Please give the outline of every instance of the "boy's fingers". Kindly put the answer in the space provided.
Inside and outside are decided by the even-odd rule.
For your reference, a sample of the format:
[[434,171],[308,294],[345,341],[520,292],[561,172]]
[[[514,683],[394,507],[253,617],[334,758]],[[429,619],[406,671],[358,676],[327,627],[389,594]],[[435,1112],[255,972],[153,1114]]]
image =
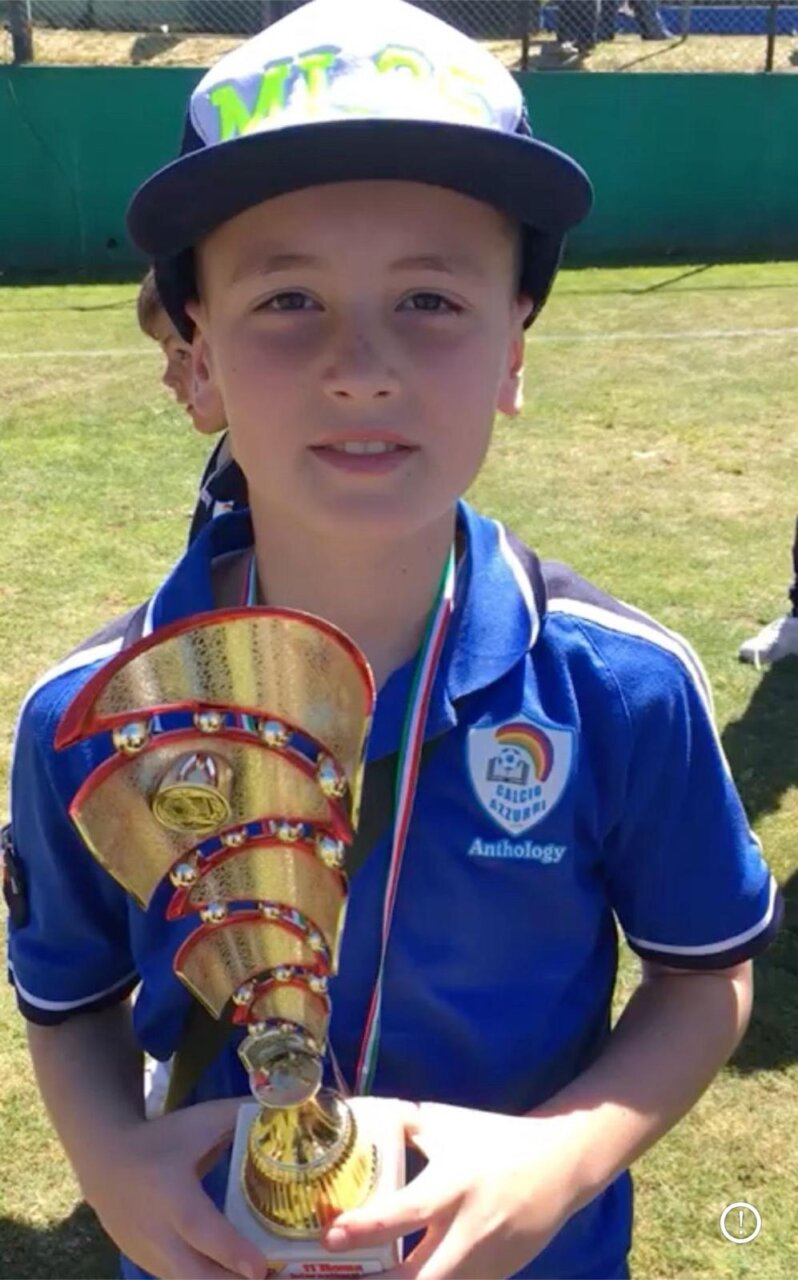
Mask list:
[[[256,1246],[242,1236],[220,1212],[198,1184],[187,1182],[173,1211],[172,1223],[184,1242],[206,1262],[209,1258],[223,1269],[220,1274],[240,1276],[261,1277],[265,1274],[265,1257]],[[201,1270],[183,1274],[202,1276],[209,1274]]]
[[361,1247],[387,1243],[404,1234],[426,1227],[434,1215],[444,1207],[435,1193],[435,1183],[427,1168],[411,1182],[389,1195],[372,1198],[361,1208],[341,1214],[323,1237],[326,1246],[336,1251],[353,1246]]
[[395,1271],[386,1276],[383,1280],[415,1280],[421,1274],[424,1267],[434,1256],[446,1234],[446,1224],[438,1227],[432,1226],[427,1230],[423,1238],[413,1249],[406,1259],[399,1265]]

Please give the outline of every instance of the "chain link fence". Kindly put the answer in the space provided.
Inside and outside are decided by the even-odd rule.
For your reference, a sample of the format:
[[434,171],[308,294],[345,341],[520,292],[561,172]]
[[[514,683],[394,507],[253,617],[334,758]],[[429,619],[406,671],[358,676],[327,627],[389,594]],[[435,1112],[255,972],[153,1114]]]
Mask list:
[[[660,3],[656,0],[413,0],[419,6],[485,42],[512,70],[667,71],[793,71],[798,69],[798,0],[673,0]],[[299,6],[302,0],[0,0],[0,61],[36,61],[50,64],[145,65],[209,65],[235,44]]]

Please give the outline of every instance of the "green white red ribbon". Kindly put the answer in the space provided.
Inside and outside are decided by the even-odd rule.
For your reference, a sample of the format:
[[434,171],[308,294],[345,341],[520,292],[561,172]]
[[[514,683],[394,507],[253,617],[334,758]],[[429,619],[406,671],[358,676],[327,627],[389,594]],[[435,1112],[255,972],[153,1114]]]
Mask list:
[[368,1011],[356,1067],[354,1092],[358,1095],[368,1093],[373,1084],[379,1053],[383,988],[389,939],[402,864],[417,787],[430,699],[454,603],[455,559],[453,546],[449,553],[429,617],[416,665],[404,721],[398,756],[394,798],[394,820],[391,852],[383,902],[380,954],[377,973]]
[[[455,578],[455,552],[451,547],[428,619],[418,656],[404,720],[398,755],[394,797],[394,817],[391,852],[383,900],[380,952],[378,966],[357,1060],[354,1093],[365,1095],[372,1087],[379,1055],[383,989],[389,940],[401,870],[416,793],[430,700],[454,604]],[[247,575],[246,603],[253,606],[257,601],[257,583],[255,557],[253,553]],[[330,1055],[339,1086],[343,1092],[348,1092],[334,1055]]]

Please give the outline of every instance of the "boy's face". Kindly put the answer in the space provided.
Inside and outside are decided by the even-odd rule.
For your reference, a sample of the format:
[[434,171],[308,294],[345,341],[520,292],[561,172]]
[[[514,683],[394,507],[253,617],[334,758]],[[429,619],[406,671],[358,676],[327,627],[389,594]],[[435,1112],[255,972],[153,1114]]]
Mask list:
[[165,360],[162,382],[173,394],[178,404],[184,406],[196,430],[204,434],[213,434],[224,426],[223,412],[217,396],[215,403],[211,402],[203,413],[194,403],[193,388],[194,381],[191,345],[183,340],[166,313],[159,311],[149,331],[150,335],[161,347]]
[[441,188],[403,182],[341,183],[292,193],[251,208],[214,231],[198,249],[201,300],[188,308],[199,330],[194,345],[196,403],[219,390],[235,455],[247,477],[251,502],[273,517],[297,520],[326,534],[396,534],[424,526],[447,512],[475,478],[489,444],[495,412],[515,410],[523,351],[523,320],[531,305],[517,296],[517,234],[504,217],[490,206]]

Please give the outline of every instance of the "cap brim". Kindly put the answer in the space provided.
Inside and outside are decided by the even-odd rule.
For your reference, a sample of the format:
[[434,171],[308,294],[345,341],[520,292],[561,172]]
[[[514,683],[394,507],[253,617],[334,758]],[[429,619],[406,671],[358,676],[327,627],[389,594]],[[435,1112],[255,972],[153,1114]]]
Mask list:
[[356,180],[401,180],[441,186],[494,205],[539,233],[560,238],[587,215],[592,202],[592,185],[576,161],[543,142],[518,134],[502,134],[492,129],[421,121],[353,119],[266,130],[188,153],[161,170],[139,188],[128,209],[128,231],[135,245],[151,258],[165,258],[189,248],[220,224],[259,202],[308,187]]

